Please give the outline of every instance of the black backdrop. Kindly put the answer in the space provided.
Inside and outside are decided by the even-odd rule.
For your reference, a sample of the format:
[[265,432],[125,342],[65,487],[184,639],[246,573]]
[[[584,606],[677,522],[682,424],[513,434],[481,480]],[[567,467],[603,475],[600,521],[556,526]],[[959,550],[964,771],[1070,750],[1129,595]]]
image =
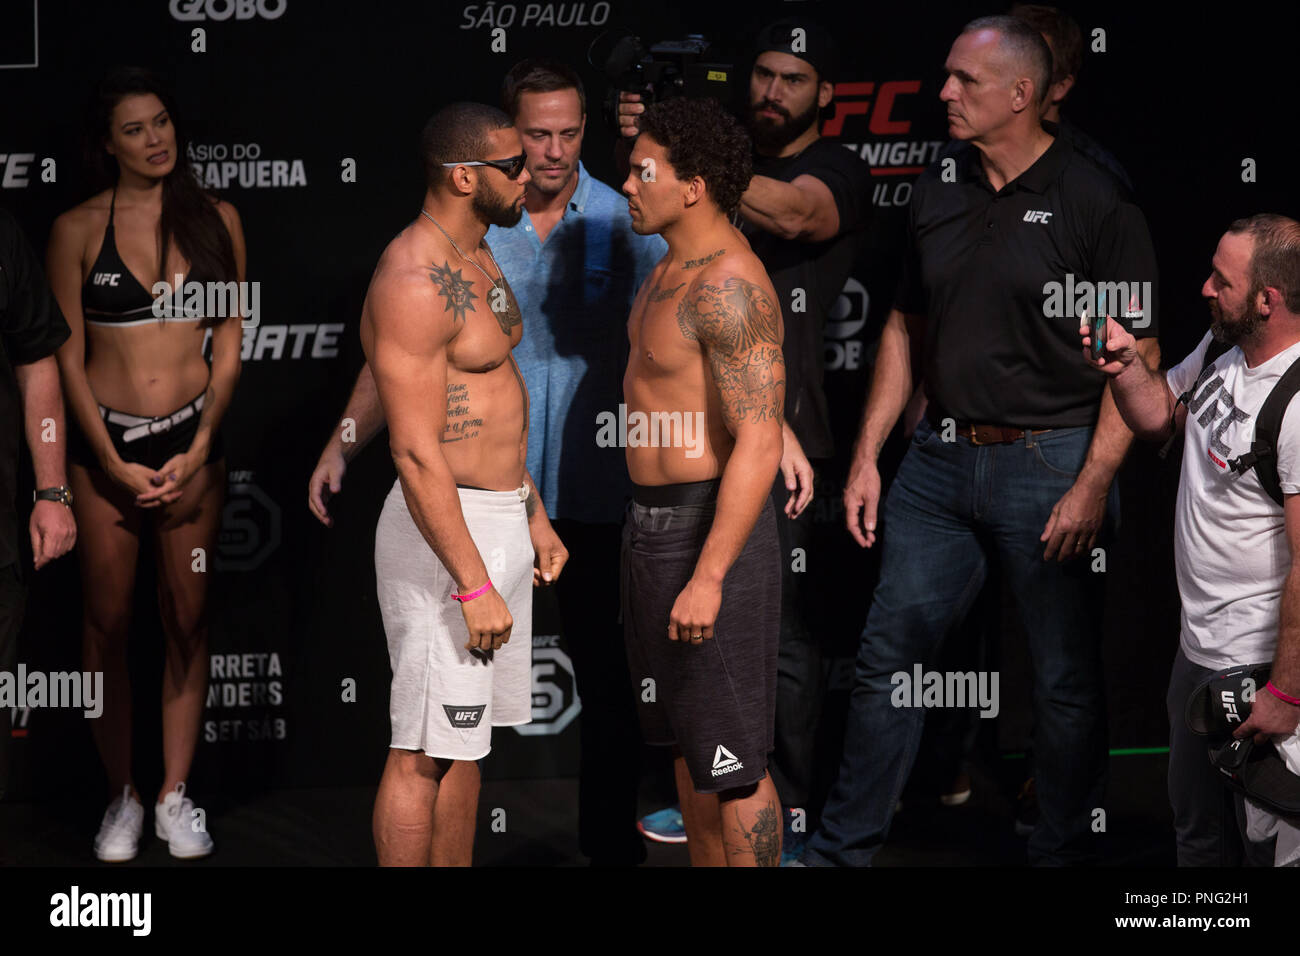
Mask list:
[[[838,463],[820,477],[813,514],[821,533],[807,565],[825,590],[821,623],[840,651],[835,684],[841,693],[876,569],[840,529],[842,474],[896,273],[899,229],[910,181],[946,137],[938,94],[946,51],[963,22],[994,10],[982,4],[716,3],[682,7],[614,0],[598,3],[359,3],[327,0],[154,0],[88,5],[64,0],[9,0],[0,14],[0,202],[15,212],[35,246],[43,250],[53,218],[89,194],[79,161],[79,108],[102,69],[121,62],[153,66],[174,84],[195,156],[217,159],[218,193],[238,207],[248,239],[248,278],[261,282],[261,326],[246,331],[243,376],[224,427],[231,486],[212,585],[212,691],[194,774],[194,789],[375,783],[387,743],[387,658],[374,592],[372,550],[375,521],[394,474],[381,437],[352,464],[331,530],[318,525],[305,507],[307,479],[363,360],[355,326],[370,271],[387,240],[413,217],[423,187],[413,145],[425,118],[454,98],[494,102],[501,74],[520,57],[557,55],[580,69],[592,103],[583,161],[595,176],[614,183],[611,130],[595,112],[605,83],[586,61],[586,46],[607,27],[629,27],[652,42],[694,32],[733,43],[751,26],[795,11],[831,21],[846,50],[839,110],[828,129],[872,160],[877,214],[872,244],[827,331],[827,377],[839,447]],[[1216,240],[1231,219],[1261,210],[1297,215],[1292,164],[1295,80],[1273,43],[1295,35],[1295,23],[1268,9],[1210,21],[1126,1],[1073,6],[1087,36],[1104,29],[1105,52],[1090,52],[1067,113],[1122,160],[1135,182],[1159,254],[1162,343],[1167,361],[1182,358],[1202,333],[1208,317],[1199,293]],[[1179,628],[1172,568],[1171,515],[1178,465],[1137,449],[1123,471],[1124,535],[1108,559],[1107,655],[1114,745],[1161,745],[1166,739],[1162,689]],[[576,702],[552,607],[541,600],[535,633],[535,734],[497,731],[488,776],[565,775],[576,771]],[[16,714],[17,797],[85,784],[97,761],[80,713],[42,710]],[[79,584],[72,556],[33,577],[20,655],[30,669],[65,670],[79,667]],[[147,557],[141,571],[131,657],[136,696],[137,773],[144,793],[159,774],[157,709],[160,639]],[[1029,722],[1018,640],[1005,631],[1000,742],[1008,750],[1024,746]],[[1246,157],[1257,161],[1257,182],[1241,180]],[[505,51],[492,51],[494,25],[504,28]],[[343,701],[343,682],[355,680],[356,702]],[[355,160],[356,182],[342,181],[346,159]],[[206,52],[194,52],[195,30],[203,30]]]

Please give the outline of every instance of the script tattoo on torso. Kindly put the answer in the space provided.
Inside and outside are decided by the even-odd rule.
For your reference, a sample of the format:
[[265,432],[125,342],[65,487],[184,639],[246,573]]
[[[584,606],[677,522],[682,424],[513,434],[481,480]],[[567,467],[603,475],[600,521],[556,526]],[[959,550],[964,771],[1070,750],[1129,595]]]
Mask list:
[[476,437],[483,423],[481,418],[470,418],[470,407],[468,391],[468,384],[464,383],[447,384],[446,391],[447,408],[446,413],[446,424],[441,442],[446,444]]
[[734,276],[721,283],[703,282],[689,292],[677,310],[679,329],[686,340],[701,342],[705,349],[727,422],[733,426],[747,420],[756,423],[768,420],[781,421],[785,381],[785,365],[778,336],[779,314],[773,301],[760,286]]

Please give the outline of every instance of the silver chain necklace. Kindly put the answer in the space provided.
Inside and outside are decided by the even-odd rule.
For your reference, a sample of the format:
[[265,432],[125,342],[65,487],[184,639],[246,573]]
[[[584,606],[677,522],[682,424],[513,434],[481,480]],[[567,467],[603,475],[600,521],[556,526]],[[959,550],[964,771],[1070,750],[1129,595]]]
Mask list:
[[[430,220],[448,240],[458,254],[477,268],[489,282],[496,291],[500,289],[497,283],[477,262],[463,253],[451,237],[435,219],[422,208],[420,213]],[[504,281],[504,274],[491,252],[490,247],[484,246],[494,266],[501,275],[501,280]]]

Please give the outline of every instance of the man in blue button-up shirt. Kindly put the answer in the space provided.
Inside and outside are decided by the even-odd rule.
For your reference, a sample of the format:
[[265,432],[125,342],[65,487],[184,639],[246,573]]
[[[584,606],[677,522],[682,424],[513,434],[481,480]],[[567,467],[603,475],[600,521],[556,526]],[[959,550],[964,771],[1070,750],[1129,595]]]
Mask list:
[[532,401],[528,426],[528,468],[570,558],[554,588],[582,703],[578,831],[582,852],[598,864],[635,864],[646,855],[636,830],[636,805],[641,746],[619,620],[619,552],[623,513],[631,490],[622,448],[597,446],[597,415],[618,413],[627,361],[628,315],[639,286],[668,249],[661,237],[633,233],[626,198],[587,174],[579,159],[586,122],[586,103],[581,81],[569,67],[552,60],[524,60],[502,82],[502,106],[513,119],[528,154],[529,181],[522,222],[513,229],[490,229],[486,238],[524,313],[524,338],[514,352]]
[[582,703],[579,817],[581,851],[596,864],[631,864],[644,859],[644,846],[635,828],[641,740],[618,618],[621,525],[630,489],[623,449],[596,444],[598,414],[617,414],[627,353],[627,318],[638,288],[667,250],[661,237],[633,233],[626,197],[589,176],[579,160],[585,126],[585,98],[579,77],[566,65],[547,60],[527,60],[512,69],[503,83],[502,102],[523,140],[530,177],[522,222],[511,229],[491,227],[486,238],[525,315],[523,339],[513,352],[529,390],[531,402],[527,457],[529,468],[556,530],[571,556],[555,586],[561,620]]
[[618,411],[627,344],[626,319],[639,285],[667,250],[661,237],[633,233],[625,197],[588,175],[578,158],[585,121],[579,90],[571,86],[545,89],[569,78],[542,61],[525,61],[507,77],[504,106],[510,111],[523,138],[531,176],[522,221],[512,228],[491,227],[485,237],[525,316],[523,339],[514,354],[527,383],[531,401],[528,465],[551,517],[598,524],[620,524],[630,488],[620,447],[600,448],[595,443],[597,414]]
[[[579,77],[568,66],[553,60],[524,60],[503,80],[502,101],[523,140],[529,174],[522,222],[508,229],[492,227],[485,238],[524,315],[522,341],[513,352],[531,396],[527,466],[569,559],[555,583],[562,625],[581,701],[580,849],[596,864],[625,865],[642,862],[646,850],[635,828],[641,744],[618,613],[621,524],[630,489],[623,449],[597,445],[597,417],[601,411],[617,415],[627,351],[626,321],[637,289],[668,248],[661,237],[634,234],[624,197],[587,174],[579,159],[585,125],[585,97]],[[326,501],[340,490],[346,464],[385,424],[368,365],[362,370],[347,407],[312,476],[309,487],[309,505],[320,520],[330,525]],[[355,423],[351,431],[340,427],[349,418]]]

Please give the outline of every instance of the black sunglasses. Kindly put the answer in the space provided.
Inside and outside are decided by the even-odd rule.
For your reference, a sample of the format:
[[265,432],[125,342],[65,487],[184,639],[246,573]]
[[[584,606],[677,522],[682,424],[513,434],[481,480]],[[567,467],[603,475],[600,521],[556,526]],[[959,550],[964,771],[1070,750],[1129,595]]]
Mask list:
[[442,167],[451,168],[457,166],[490,166],[503,172],[511,179],[517,179],[524,167],[526,160],[526,154],[520,154],[510,158],[499,160],[473,161],[442,163]]

